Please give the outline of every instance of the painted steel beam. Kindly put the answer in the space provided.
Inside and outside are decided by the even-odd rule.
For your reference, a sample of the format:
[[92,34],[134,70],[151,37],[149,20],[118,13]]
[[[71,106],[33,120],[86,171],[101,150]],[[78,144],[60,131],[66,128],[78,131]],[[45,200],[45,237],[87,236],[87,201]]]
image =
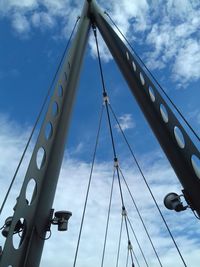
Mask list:
[[[64,152],[66,138],[68,129],[79,76],[86,45],[88,40],[88,35],[90,27],[90,21],[87,17],[89,5],[86,0],[83,10],[76,35],[69,51],[65,58],[64,64],[61,71],[52,97],[33,152],[17,203],[9,233],[4,246],[3,253],[0,260],[0,267],[10,266],[15,267],[38,267],[40,263],[47,227],[49,223],[49,218],[53,202],[62,161]],[[23,236],[18,244],[12,244],[15,237],[14,230],[21,217],[24,221],[24,227]],[[27,204],[27,193],[30,182],[35,183],[35,188],[32,193],[32,197]]]
[[199,151],[181,124],[157,89],[154,83],[151,79],[145,72],[137,58],[126,46],[109,24],[106,17],[94,0],[91,3],[91,18],[95,23],[99,30],[112,55],[128,84],[130,89],[141,109],[155,135],[175,172],[184,189],[183,191],[187,201],[200,217],[200,203],[199,199],[200,193],[200,172],[198,166],[198,162],[200,162],[200,153]]

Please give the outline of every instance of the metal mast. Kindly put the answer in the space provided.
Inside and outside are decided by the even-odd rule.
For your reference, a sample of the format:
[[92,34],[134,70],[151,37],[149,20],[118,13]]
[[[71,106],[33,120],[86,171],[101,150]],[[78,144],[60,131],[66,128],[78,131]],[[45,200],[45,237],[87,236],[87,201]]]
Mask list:
[[[153,82],[145,73],[140,63],[137,59],[124,44],[106,20],[105,16],[94,0],[89,0],[85,2],[81,17],[79,28],[70,50],[66,58],[52,97],[37,141],[30,162],[20,194],[17,203],[9,232],[0,261],[0,267],[10,266],[15,267],[35,267],[39,266],[46,233],[52,215],[51,210],[64,151],[65,141],[75,94],[75,90],[77,83],[90,27],[91,23],[96,25],[99,29],[105,41],[120,69],[140,107],[167,157],[176,173],[183,187],[183,192],[187,201],[200,217],[200,204],[199,200],[200,188],[200,175],[195,166],[195,158],[200,159],[200,153],[170,108],[157,89]],[[21,217],[23,219],[22,236],[18,249],[13,247],[13,235]],[[27,187],[33,178],[36,184],[33,194],[32,199],[28,204],[26,198],[26,193]],[[45,136],[46,127],[50,127],[51,131],[49,136]],[[43,151],[42,159],[38,164],[38,156],[40,151]]]
[[[48,108],[48,110],[40,131],[28,168],[16,206],[10,229],[3,251],[0,262],[1,267],[9,266],[16,267],[35,267],[39,266],[43,248],[46,233],[51,217],[51,211],[64,151],[66,136],[70,119],[71,112],[75,96],[76,88],[80,72],[82,60],[84,55],[85,48],[87,43],[90,26],[90,21],[88,17],[88,10],[89,6],[87,1],[85,1],[77,33],[72,45],[65,59],[61,72]],[[13,235],[20,219],[23,219],[23,231],[21,240],[18,248],[13,248]],[[27,204],[26,197],[26,192],[28,184],[33,178],[36,184],[31,202]],[[45,133],[48,126],[51,128],[48,138]],[[41,152],[42,159],[38,158]]]
[[199,170],[196,164],[196,160],[200,160],[200,153],[186,132],[183,127],[157,89],[154,83],[145,72],[140,63],[134,54],[133,55],[109,24],[104,14],[98,6],[96,2],[92,0],[91,7],[91,18],[100,31],[102,36],[119,68],[128,84],[130,89],[138,103],[142,111],[155,135],[172,166],[177,176],[183,187],[183,193],[186,200],[192,209],[196,211],[200,217],[200,203],[199,199],[200,189],[200,175]]

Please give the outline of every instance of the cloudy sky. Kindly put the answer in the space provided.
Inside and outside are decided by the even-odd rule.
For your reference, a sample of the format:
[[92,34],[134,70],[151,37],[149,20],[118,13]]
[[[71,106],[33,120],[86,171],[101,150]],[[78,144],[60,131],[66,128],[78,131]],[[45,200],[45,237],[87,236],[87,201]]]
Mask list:
[[[81,12],[83,1],[57,0],[0,0],[0,168],[1,204],[14,173],[40,107],[57,67],[76,19]],[[199,135],[200,123],[199,87],[200,77],[200,4],[198,0],[172,0],[136,0],[98,1],[103,9],[107,11],[118,25],[147,65],[179,108],[195,130]],[[68,232],[59,233],[53,225],[51,239],[46,241],[41,263],[42,267],[51,266],[73,266],[74,257],[83,206],[91,165],[99,114],[102,103],[101,88],[93,36],[91,35],[87,49],[66,149],[54,204],[55,210],[70,210],[74,214],[70,220]],[[170,192],[181,193],[182,188],[150,129],[104,44],[100,43],[106,85],[111,103],[134,151],[163,213],[167,221],[188,266],[199,267],[199,243],[200,223],[189,210],[179,214],[168,211],[163,207],[163,197]],[[104,115],[92,181],[82,238],[76,266],[85,267],[100,265],[101,261],[109,197],[113,171],[113,157],[106,119]],[[143,217],[164,267],[184,266],[178,255],[140,175],[113,119],[113,126],[117,151],[121,167]],[[121,206],[118,187],[115,181],[114,188],[109,233],[104,266],[116,265],[117,249],[121,216]],[[154,253],[126,189],[122,183],[127,211],[150,267],[159,266]],[[0,219],[1,226],[7,216],[11,215],[15,200],[18,195],[40,125],[39,125]],[[126,265],[127,239],[124,228],[120,258],[121,267]],[[145,265],[132,234],[131,237],[133,247],[141,266]],[[0,246],[5,241],[0,237]],[[195,142],[194,136],[189,132]]]

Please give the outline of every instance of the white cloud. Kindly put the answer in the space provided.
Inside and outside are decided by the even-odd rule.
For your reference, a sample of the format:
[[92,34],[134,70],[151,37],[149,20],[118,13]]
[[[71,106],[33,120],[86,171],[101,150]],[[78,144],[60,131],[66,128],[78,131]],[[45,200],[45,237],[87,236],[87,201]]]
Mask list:
[[[185,84],[189,81],[199,79],[200,74],[199,69],[200,62],[199,57],[199,50],[200,36],[198,30],[200,27],[200,15],[199,2],[195,0],[183,0],[180,5],[179,1],[173,1],[171,0],[166,2],[158,0],[153,1],[151,5],[145,0],[136,1],[128,0],[124,0],[119,2],[113,1],[100,1],[100,6],[109,13],[125,35],[132,41],[138,44],[147,51],[145,55],[147,64],[153,69],[161,69],[171,65],[172,76],[179,82]],[[31,27],[36,27],[42,30],[53,29],[56,24],[61,25],[60,32],[55,33],[54,38],[69,36],[71,30],[78,15],[80,15],[82,4],[80,1],[73,1],[73,6],[70,1],[60,0],[56,1],[52,0],[25,0],[21,1],[11,0],[8,1],[4,0],[0,4],[0,16],[5,16],[10,19],[13,27],[20,35],[26,35],[31,32]],[[112,58],[107,48],[99,37],[100,50],[103,60],[107,62]],[[96,48],[93,40],[90,39],[91,54],[96,56]],[[187,64],[181,64],[186,61]]]
[[37,7],[38,3],[38,1],[36,0],[20,0],[22,1],[14,0],[1,0],[0,5],[0,14],[7,15],[9,14],[9,12],[17,11],[18,12],[25,12],[29,10],[31,10]]
[[178,16],[178,18],[183,19],[186,17],[197,8],[198,8],[199,4],[199,1],[195,0],[187,1],[189,0],[182,0],[180,6],[180,2],[177,0],[168,0],[166,4],[167,4],[167,12],[173,16],[176,17]]
[[32,20],[32,24],[36,27],[40,27],[42,29],[45,27],[52,28],[55,24],[55,19],[47,13],[43,12],[37,12],[33,14],[31,20]]
[[19,13],[16,13],[13,17],[12,24],[13,28],[20,34],[27,34],[30,30],[30,26],[29,22],[25,16]]
[[191,79],[195,81],[199,79],[200,75],[200,52],[199,54],[200,48],[200,39],[199,41],[195,41],[191,39],[189,39],[182,48],[179,49],[174,66],[173,67],[173,72],[175,76],[176,79],[181,80],[182,80],[183,83],[186,82]]
[[[9,1],[3,0],[0,4],[0,16],[7,17],[9,18],[13,27],[19,34],[24,35],[29,33],[31,27],[38,27],[42,30],[49,28],[53,28],[57,21],[61,20],[62,24],[69,25],[65,27],[71,30],[72,26],[75,22],[77,16],[78,16],[81,9],[81,5],[79,1],[74,3],[73,7],[69,8],[69,2],[64,0],[57,0],[59,1],[49,0],[42,1],[38,0],[30,0],[16,1],[11,0]],[[60,33],[61,35],[62,28]]]
[[[134,128],[135,126],[135,122],[133,121],[132,114],[125,114],[121,116],[120,116],[118,120],[119,120],[120,125],[123,131]],[[120,130],[118,125],[114,126],[118,129],[119,132]]]
[[[100,57],[104,62],[107,62],[111,60],[112,58],[112,56],[109,51],[104,41],[103,40],[102,36],[100,34],[98,30],[97,33],[97,37],[99,49]],[[97,49],[95,39],[93,33],[93,31],[90,35],[89,41],[90,49],[91,54],[93,58],[97,58]]]
[[120,28],[125,35],[129,35],[130,38],[133,35],[130,33],[128,33],[132,25],[131,19],[133,22],[134,20],[134,31],[144,31],[148,25],[148,17],[149,5],[147,1],[146,0],[136,1],[127,0],[123,0],[119,2],[115,1],[109,1],[106,3],[102,1],[100,1],[101,6],[105,7],[113,19]]
[[153,22],[151,29],[146,38],[147,44],[151,46],[151,51],[147,52],[146,57],[148,64],[152,69],[168,67],[169,62],[172,67],[172,76],[183,85],[190,81],[196,80],[200,78],[199,65],[200,65],[199,52],[198,54],[200,38],[198,29],[200,28],[200,11],[198,7],[198,2],[194,1],[184,0],[181,4],[177,1],[168,1],[167,8],[166,9],[161,9],[163,14],[161,19]]
[[[40,266],[47,266],[51,267],[56,266],[63,267],[67,265],[72,266],[77,239],[81,216],[91,165],[82,160],[66,157],[64,160],[58,185],[56,196],[53,207],[57,210],[68,210],[72,211],[73,215],[69,222],[69,227],[68,232],[61,233],[56,231],[56,226],[52,226],[52,235],[51,239],[45,242],[45,246],[41,264]],[[149,154],[146,158],[141,156],[142,162],[146,161],[145,173],[160,207],[164,212],[183,254],[188,266],[198,267],[199,259],[199,243],[198,239],[199,229],[199,223],[189,211],[179,214],[167,211],[163,208],[162,199],[168,192],[173,191],[180,193],[181,188],[177,181],[173,172],[167,163],[162,161],[162,157]],[[113,162],[99,162],[95,164],[94,171],[83,230],[77,264],[83,267],[94,266],[100,262],[102,253],[104,232],[113,168]],[[121,163],[121,167],[149,231],[160,256],[163,266],[172,266],[181,267],[182,264],[170,239],[169,239],[161,220],[142,181],[135,168],[133,169],[127,164],[128,158],[126,161]],[[9,119],[1,115],[0,120],[1,127],[0,132],[0,162],[1,168],[0,179],[1,187],[5,193],[11,177],[18,162],[28,131],[24,132],[25,127],[21,127]],[[116,262],[116,256],[120,223],[121,205],[117,178],[114,185],[114,190],[108,239],[105,262],[105,267],[110,267],[111,262]],[[124,184],[122,183],[124,195],[124,199],[128,213],[139,240],[141,244],[150,266],[157,266],[155,256],[132,204]],[[19,177],[23,177],[25,170],[25,165],[21,171],[8,202],[6,206],[6,211],[1,216],[0,221],[2,226],[5,217],[12,214],[12,208],[19,191],[20,187]],[[120,256],[120,265],[124,263],[126,258],[127,238],[124,230],[123,235],[122,250]],[[141,262],[141,257],[137,247],[133,238],[131,237],[135,252]],[[0,237],[0,244],[4,243],[2,237]],[[1,202],[5,194],[1,194]],[[28,154],[30,157],[30,150]]]

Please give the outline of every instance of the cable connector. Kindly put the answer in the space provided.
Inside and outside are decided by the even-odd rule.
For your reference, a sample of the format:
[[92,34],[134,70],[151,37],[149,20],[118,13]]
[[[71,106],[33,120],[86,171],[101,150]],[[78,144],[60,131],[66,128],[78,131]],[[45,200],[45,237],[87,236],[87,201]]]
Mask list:
[[95,23],[93,21],[92,24],[92,28],[96,35],[96,29],[97,31]]
[[129,250],[133,250],[133,249],[130,239],[128,242],[128,248]]
[[124,206],[122,208],[122,216],[126,217],[127,216],[127,212]]
[[118,158],[114,158],[114,167],[117,168],[119,167],[119,163]]
[[108,105],[109,103],[110,105],[109,98],[106,92],[103,92],[103,102],[104,106],[107,102]]
[[94,20],[95,22],[94,17],[93,15],[90,15],[91,24],[95,37],[97,37],[97,30]]

